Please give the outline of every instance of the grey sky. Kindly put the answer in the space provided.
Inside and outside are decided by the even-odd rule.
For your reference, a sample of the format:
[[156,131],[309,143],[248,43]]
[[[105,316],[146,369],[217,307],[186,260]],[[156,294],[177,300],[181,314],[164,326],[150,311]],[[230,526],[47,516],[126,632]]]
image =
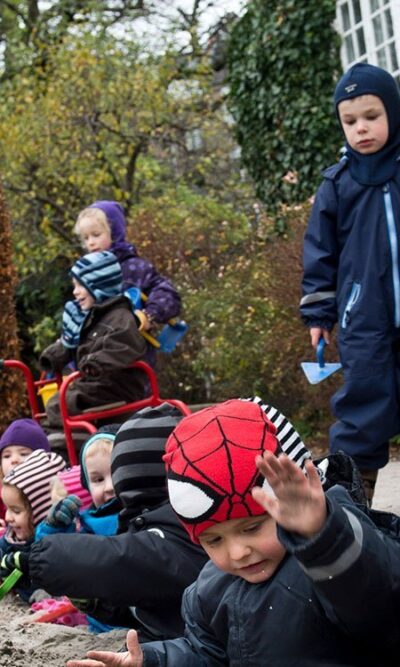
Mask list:
[[[159,14],[156,25],[152,19],[148,21],[136,21],[134,25],[135,32],[143,38],[147,38],[156,48],[159,44],[160,34],[166,34],[167,27],[171,18],[178,16],[177,8],[179,8],[189,13],[193,8],[194,0],[165,0],[165,2],[161,1],[157,5],[160,9],[160,14],[164,14],[165,20]],[[230,12],[241,13],[246,2],[245,0],[200,0],[200,8],[202,12],[202,17],[201,28],[205,31],[211,26],[217,23],[219,18]],[[186,40],[182,34],[182,45]]]

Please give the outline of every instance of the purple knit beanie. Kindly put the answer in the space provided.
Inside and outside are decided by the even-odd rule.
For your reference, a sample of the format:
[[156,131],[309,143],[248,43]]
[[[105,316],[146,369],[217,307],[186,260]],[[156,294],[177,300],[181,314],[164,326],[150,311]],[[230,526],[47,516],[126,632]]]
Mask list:
[[50,451],[50,445],[46,435],[41,426],[34,420],[28,418],[24,418],[13,421],[4,432],[0,440],[0,457],[2,451],[9,446],[23,446],[29,448],[33,451],[38,450]]
[[101,210],[106,215],[111,231],[111,236],[113,243],[118,242],[125,241],[126,225],[126,221],[122,206],[117,201],[103,200],[99,200],[90,205],[89,208],[96,208]]

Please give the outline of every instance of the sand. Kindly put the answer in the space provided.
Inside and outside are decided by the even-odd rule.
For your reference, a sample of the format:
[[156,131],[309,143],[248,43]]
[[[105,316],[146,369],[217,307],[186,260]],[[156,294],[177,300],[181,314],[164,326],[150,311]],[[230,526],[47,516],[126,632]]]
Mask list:
[[117,630],[97,635],[92,634],[83,626],[72,628],[51,623],[36,623],[28,625],[24,623],[30,614],[28,605],[21,602],[14,595],[10,594],[0,602],[0,667],[64,667],[68,659],[85,657],[86,651],[95,648],[106,650],[119,650],[124,644],[126,631]]

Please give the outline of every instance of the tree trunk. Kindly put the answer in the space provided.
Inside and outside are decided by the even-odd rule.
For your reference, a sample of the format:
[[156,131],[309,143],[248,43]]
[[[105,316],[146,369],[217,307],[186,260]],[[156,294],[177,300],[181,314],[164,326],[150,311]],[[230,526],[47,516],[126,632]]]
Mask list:
[[[3,189],[0,182],[0,355],[2,359],[14,359],[19,358],[19,343],[17,331],[17,323],[14,299],[14,291],[16,283],[16,275],[12,259],[12,246],[10,217],[6,205]],[[5,369],[0,369],[0,434],[11,421],[26,414],[25,384],[22,374],[17,371]]]

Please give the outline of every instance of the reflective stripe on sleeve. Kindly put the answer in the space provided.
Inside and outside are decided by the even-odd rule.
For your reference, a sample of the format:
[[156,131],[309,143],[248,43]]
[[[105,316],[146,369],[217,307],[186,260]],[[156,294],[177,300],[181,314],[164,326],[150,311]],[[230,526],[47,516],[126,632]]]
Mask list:
[[336,298],[336,291],[328,291],[326,292],[316,292],[312,294],[305,295],[300,302],[300,306],[301,306],[331,298]]
[[354,538],[351,545],[334,561],[328,565],[320,567],[312,567],[308,568],[300,563],[299,564],[309,577],[314,581],[322,581],[331,579],[343,573],[351,567],[358,559],[362,550],[363,538],[363,531],[361,523],[355,515],[344,508],[342,509],[346,514],[353,530]]

